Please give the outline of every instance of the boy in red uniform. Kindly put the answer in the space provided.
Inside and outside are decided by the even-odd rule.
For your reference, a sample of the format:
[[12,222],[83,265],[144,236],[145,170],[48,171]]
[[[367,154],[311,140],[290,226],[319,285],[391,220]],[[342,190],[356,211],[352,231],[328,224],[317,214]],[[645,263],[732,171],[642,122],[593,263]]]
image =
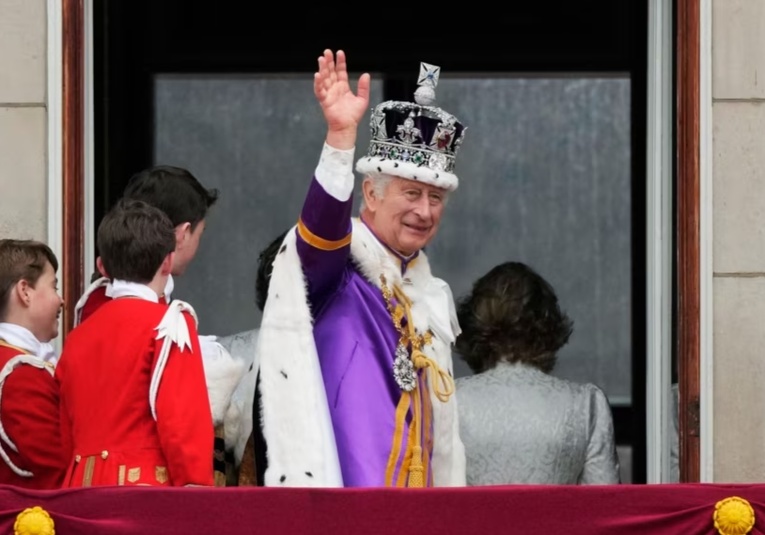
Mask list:
[[[123,198],[142,201],[161,210],[168,216],[175,230],[176,247],[171,270],[161,299],[170,304],[174,285],[173,277],[182,275],[195,256],[206,225],[207,214],[218,198],[218,190],[206,189],[187,169],[162,165],[146,169],[134,175],[128,183],[123,193]],[[223,419],[228,408],[234,390],[246,371],[241,363],[232,357],[216,341],[216,336],[201,336],[200,340],[212,413],[214,420],[216,436],[214,461],[216,486],[224,486],[226,477],[225,463],[221,462],[225,454]],[[74,325],[79,325],[113,297],[113,287],[101,258],[97,259],[98,272],[75,306]]]
[[[218,196],[217,190],[204,188],[194,176],[186,169],[170,166],[156,166],[135,174],[129,181],[122,197],[142,201],[163,211],[170,219],[175,230],[176,246],[171,274],[163,291],[164,298],[169,304],[174,284],[173,277],[182,275],[196,254],[200,240],[205,228],[205,220],[208,210],[216,203]],[[75,326],[83,321],[102,305],[112,299],[112,288],[100,257],[97,264],[102,277],[96,277],[75,306]]]
[[49,246],[38,242],[5,239],[0,241],[0,483],[33,489],[58,489],[63,480],[70,455],[70,448],[60,435],[58,388],[53,378],[55,353],[49,342],[58,335],[58,318],[63,302],[58,294],[56,274],[58,263]]
[[176,238],[172,223],[163,212],[140,201],[122,199],[104,218],[98,230],[98,244],[105,271],[111,275],[112,299],[104,304],[85,322],[71,332],[56,370],[56,378],[60,386],[62,425],[72,433],[73,457],[63,486],[72,487],[99,485],[143,485],[166,486],[213,485],[213,426],[196,326],[196,316],[189,304],[176,300],[169,306],[161,297],[172,269]]

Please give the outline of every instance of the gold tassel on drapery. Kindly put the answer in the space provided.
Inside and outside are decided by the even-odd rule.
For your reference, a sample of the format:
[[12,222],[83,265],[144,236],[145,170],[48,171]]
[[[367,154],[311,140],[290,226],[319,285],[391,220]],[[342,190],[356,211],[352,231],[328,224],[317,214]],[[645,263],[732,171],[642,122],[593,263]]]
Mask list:
[[[411,318],[411,301],[398,286],[393,286],[393,294],[398,302],[395,308],[390,301],[391,293],[385,284],[385,277],[381,276],[383,294],[395,326],[401,335],[400,343],[409,348],[411,359],[417,379],[417,387],[410,391],[403,391],[396,410],[396,418],[393,445],[386,469],[386,485],[393,486],[393,473],[400,455],[400,448],[408,411],[411,405],[413,414],[409,430],[410,435],[407,441],[407,449],[401,469],[402,473],[406,469],[408,473],[407,487],[421,488],[426,486],[426,474],[423,451],[424,447],[422,434],[423,422],[432,422],[432,414],[423,414],[423,396],[429,395],[429,384],[434,385],[434,392],[438,401],[447,402],[455,388],[453,379],[449,373],[441,368],[436,361],[425,354],[422,349],[432,341],[432,335],[429,331],[422,335],[418,334]],[[406,330],[400,325],[403,318],[407,319]],[[397,486],[403,485],[403,477],[398,477]],[[422,379],[420,375],[420,370],[425,370]]]

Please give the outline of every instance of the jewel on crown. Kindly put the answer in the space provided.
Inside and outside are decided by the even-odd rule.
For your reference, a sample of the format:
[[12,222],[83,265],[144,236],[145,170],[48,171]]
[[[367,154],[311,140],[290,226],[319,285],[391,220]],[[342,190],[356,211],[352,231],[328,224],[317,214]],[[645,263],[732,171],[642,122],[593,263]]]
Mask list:
[[440,74],[440,67],[422,62],[420,65],[420,72],[418,80],[418,88],[414,93],[415,102],[424,106],[431,106],[435,104],[435,92]]
[[439,83],[440,67],[424,62],[420,64],[417,89],[414,94],[414,101],[385,101],[372,110],[370,121],[371,140],[366,158],[359,162],[356,169],[361,173],[386,173],[425,181],[441,187],[455,188],[458,180],[454,172],[456,153],[464,137],[465,127],[452,115],[436,105],[436,89]]

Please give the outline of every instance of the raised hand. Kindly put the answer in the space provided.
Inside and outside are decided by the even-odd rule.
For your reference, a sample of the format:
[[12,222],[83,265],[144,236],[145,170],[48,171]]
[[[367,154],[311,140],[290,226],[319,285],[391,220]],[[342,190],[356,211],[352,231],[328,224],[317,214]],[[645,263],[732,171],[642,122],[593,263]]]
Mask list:
[[330,133],[352,133],[355,141],[355,133],[359,123],[367,111],[369,103],[370,79],[369,74],[363,74],[358,81],[357,94],[353,93],[349,84],[345,54],[342,50],[337,52],[336,62],[331,50],[325,50],[323,56],[318,58],[318,71],[314,77],[314,91],[317,99],[320,104]]

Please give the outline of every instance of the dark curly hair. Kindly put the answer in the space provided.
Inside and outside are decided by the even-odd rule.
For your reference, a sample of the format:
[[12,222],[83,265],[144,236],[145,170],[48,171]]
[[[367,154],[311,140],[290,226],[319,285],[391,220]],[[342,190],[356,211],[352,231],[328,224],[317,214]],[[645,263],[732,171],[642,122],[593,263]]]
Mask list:
[[272,270],[272,265],[289,230],[286,230],[278,236],[260,252],[256,277],[255,292],[256,290],[256,304],[260,311],[263,312],[268,294]]
[[458,303],[458,317],[462,332],[456,343],[456,349],[474,372],[478,373],[494,368],[499,361],[527,363],[549,373],[555,367],[557,351],[566,344],[573,330],[573,323],[559,307],[557,296],[549,283],[528,266],[518,262],[509,262],[497,266],[474,283],[472,293]]

